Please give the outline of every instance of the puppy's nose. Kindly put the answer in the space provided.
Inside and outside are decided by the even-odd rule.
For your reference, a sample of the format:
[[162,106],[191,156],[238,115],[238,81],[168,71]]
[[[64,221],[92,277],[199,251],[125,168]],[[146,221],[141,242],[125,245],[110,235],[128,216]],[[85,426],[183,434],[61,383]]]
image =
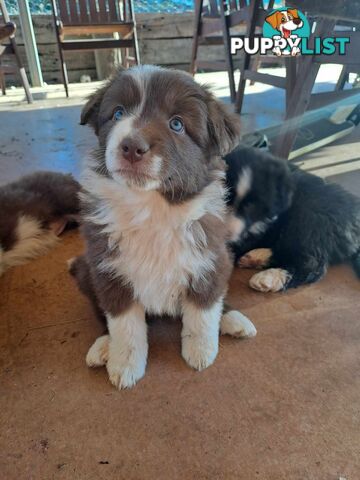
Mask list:
[[298,25],[303,21],[299,18],[294,18],[293,21],[295,25]]
[[120,150],[123,157],[130,162],[134,163],[142,160],[144,154],[149,150],[149,146],[143,139],[126,137],[128,138],[123,139],[120,145]]

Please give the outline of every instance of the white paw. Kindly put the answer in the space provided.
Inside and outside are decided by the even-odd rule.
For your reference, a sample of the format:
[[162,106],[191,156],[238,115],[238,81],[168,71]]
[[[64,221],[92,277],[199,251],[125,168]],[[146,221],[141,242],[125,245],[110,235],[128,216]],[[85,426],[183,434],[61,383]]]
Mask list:
[[227,334],[239,338],[253,337],[257,334],[257,330],[251,321],[245,316],[241,313],[235,310],[233,310],[223,314],[220,325],[220,331],[222,335]]
[[212,364],[216,358],[218,351],[218,334],[215,336],[206,336],[196,335],[189,333],[188,334],[183,332],[182,337],[182,355],[185,361],[193,368],[200,371],[206,368]]
[[144,376],[146,367],[147,351],[143,352],[130,347],[124,347],[124,350],[114,350],[110,345],[109,354],[109,358],[106,365],[110,381],[116,388],[120,389],[131,388]]
[[250,287],[256,290],[263,292],[275,292],[283,290],[286,286],[291,278],[291,275],[285,270],[278,268],[273,268],[262,271],[256,274],[251,277],[249,283]]
[[109,335],[104,335],[99,337],[90,348],[87,354],[86,359],[86,364],[90,367],[97,367],[104,366],[108,360],[109,350]]
[[268,262],[272,255],[272,250],[267,248],[258,248],[248,252],[239,259],[237,265],[242,268],[261,268],[267,265]]

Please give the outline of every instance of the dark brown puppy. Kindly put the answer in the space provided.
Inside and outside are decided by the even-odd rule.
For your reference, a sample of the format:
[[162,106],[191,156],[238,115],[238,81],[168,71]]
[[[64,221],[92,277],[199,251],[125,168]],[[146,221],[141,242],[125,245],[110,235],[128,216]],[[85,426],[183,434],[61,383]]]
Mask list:
[[0,187],[0,274],[9,267],[21,264],[43,253],[55,243],[59,234],[63,231],[67,224],[77,220],[79,214],[80,206],[78,195],[80,190],[80,186],[71,175],[65,175],[60,173],[41,171],[23,177],[19,180],[4,186]]
[[[87,163],[83,178],[86,191],[82,196],[84,219],[83,230],[87,245],[86,262],[76,262],[75,272],[83,291],[95,295],[97,303],[106,316],[110,337],[104,336],[97,340],[88,353],[87,361],[90,366],[105,364],[104,351],[108,351],[107,368],[111,382],[119,388],[131,387],[144,375],[148,351],[145,313],[179,315],[183,317],[182,354],[189,365],[200,370],[212,364],[218,352],[218,334],[231,263],[227,247],[226,210],[223,180],[224,164],[221,158],[237,144],[239,132],[239,121],[206,88],[199,85],[186,73],[142,65],[117,74],[89,100],[82,113],[82,124],[89,123],[99,137],[99,149]],[[221,326],[223,332],[243,336],[255,335],[252,323],[238,312],[229,312],[223,318]],[[84,279],[90,282],[84,289]]]

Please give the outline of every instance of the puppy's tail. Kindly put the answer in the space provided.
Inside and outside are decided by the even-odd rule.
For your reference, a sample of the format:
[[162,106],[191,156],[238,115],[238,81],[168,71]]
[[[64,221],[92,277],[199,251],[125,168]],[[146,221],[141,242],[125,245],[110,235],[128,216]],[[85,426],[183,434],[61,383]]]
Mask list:
[[[6,228],[0,228],[0,245],[5,244],[4,240],[11,239],[10,244],[0,250],[0,274],[12,266],[20,265],[45,253],[57,243],[58,236],[67,228],[77,226],[80,221],[80,205],[79,194],[82,186],[70,175],[54,172],[40,171],[25,176],[14,182],[0,188],[0,210],[5,216],[4,221],[0,224]],[[4,212],[8,212],[6,217]]]
[[358,251],[352,258],[352,264],[355,271],[359,279],[360,279],[360,251]]

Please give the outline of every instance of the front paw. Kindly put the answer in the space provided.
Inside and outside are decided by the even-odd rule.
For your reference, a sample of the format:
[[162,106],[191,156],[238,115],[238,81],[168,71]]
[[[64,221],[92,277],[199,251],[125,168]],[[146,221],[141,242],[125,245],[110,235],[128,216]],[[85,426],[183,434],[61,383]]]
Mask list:
[[220,325],[220,330],[222,335],[230,335],[237,338],[247,338],[254,337],[257,332],[255,327],[251,321],[245,316],[241,313],[235,310],[231,310],[224,314],[222,317]]
[[103,366],[107,363],[109,354],[109,335],[104,335],[99,337],[90,348],[87,354],[86,358],[86,362],[89,367],[98,367]]
[[193,368],[200,371],[211,365],[214,361],[218,352],[218,334],[215,338],[211,336],[202,336],[184,332],[182,335],[182,355],[185,361]]
[[249,282],[249,286],[254,289],[261,292],[276,292],[284,290],[288,284],[292,277],[292,275],[286,270],[278,268],[270,268],[254,275],[250,278]]
[[257,248],[259,249],[254,249],[248,252],[244,255],[238,260],[237,265],[241,268],[252,268],[259,269],[265,267],[269,262],[272,255],[272,250],[268,248]]
[[116,388],[120,389],[131,388],[145,375],[147,352],[141,352],[129,347],[122,351],[113,351],[110,348],[110,353],[108,361],[106,365],[110,381]]

